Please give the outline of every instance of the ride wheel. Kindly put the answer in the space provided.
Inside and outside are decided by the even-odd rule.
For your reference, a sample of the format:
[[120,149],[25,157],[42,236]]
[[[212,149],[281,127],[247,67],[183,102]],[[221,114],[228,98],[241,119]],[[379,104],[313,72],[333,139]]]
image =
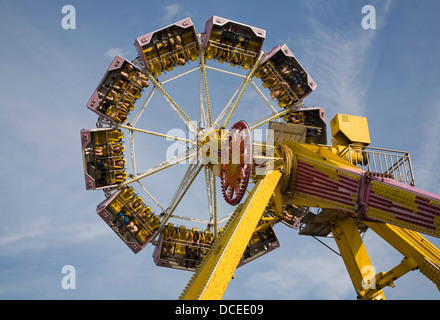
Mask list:
[[[279,121],[285,115],[303,106],[301,99],[287,105],[280,106],[270,90],[269,99],[263,91],[268,87],[253,79],[258,69],[259,78],[263,77],[260,68],[268,57],[261,49],[265,34],[264,30],[239,24],[229,20],[213,17],[204,33],[197,34],[189,18],[137,39],[135,44],[140,56],[132,61],[117,57],[110,68],[87,107],[99,115],[97,126],[99,130],[116,130],[121,133],[118,142],[124,143],[125,157],[121,165],[119,179],[90,189],[103,189],[109,204],[102,202],[99,213],[124,241],[128,241],[120,229],[130,226],[126,233],[144,232],[140,244],[142,248],[148,243],[157,244],[158,237],[170,220],[182,220],[205,225],[215,238],[221,224],[229,218],[233,210],[230,206],[239,204],[245,196],[248,184],[253,182],[252,165],[258,152],[265,143],[265,133],[261,128],[270,121]],[[121,210],[133,205],[132,199],[139,198],[138,192],[143,192],[140,203],[142,208],[123,215]],[[258,155],[259,166],[275,161],[274,156],[265,152]],[[103,112],[102,104],[109,104],[119,116]],[[222,193],[228,205],[221,204],[217,201],[219,190],[219,178]],[[112,162],[106,158],[106,162],[99,162],[92,157],[92,162],[106,169]],[[115,75],[115,69],[125,65],[134,75],[127,74],[126,69]],[[106,217],[106,207],[114,208],[112,219]],[[94,148],[97,142],[92,146],[83,141],[83,150]],[[131,92],[121,90],[128,80]],[[111,148],[111,141],[104,141],[104,150]],[[85,171],[90,187],[94,178]],[[138,216],[138,212],[145,211],[148,206],[149,215]],[[193,211],[195,201],[202,215]],[[109,84],[108,78],[121,79]],[[191,192],[190,187],[195,184],[199,185]],[[217,218],[220,211],[224,212],[223,217]],[[111,198],[119,204],[110,203]],[[233,120],[235,124],[228,129]],[[203,175],[205,179],[196,179]]]
[[250,128],[245,121],[239,121],[232,126],[228,137],[227,138],[227,146],[221,151],[226,155],[222,158],[221,167],[221,182],[223,198],[231,205],[236,205],[240,202],[244,195],[249,181],[252,165],[252,140]]

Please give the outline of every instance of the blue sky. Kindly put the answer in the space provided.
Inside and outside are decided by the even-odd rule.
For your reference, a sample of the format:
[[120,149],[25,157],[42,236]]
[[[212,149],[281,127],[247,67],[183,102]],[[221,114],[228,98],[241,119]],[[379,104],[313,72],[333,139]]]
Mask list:
[[[158,1],[156,5],[145,1],[51,1],[19,1],[1,1],[0,22],[0,107],[3,123],[0,129],[2,183],[0,187],[1,220],[0,229],[0,299],[177,299],[190,277],[191,273],[156,267],[151,257],[153,247],[149,246],[135,256],[95,213],[96,205],[105,198],[101,191],[85,191],[79,134],[80,129],[95,127],[97,116],[84,107],[117,52],[130,60],[137,56],[133,39],[190,16],[198,32],[203,31],[206,20],[215,15],[266,29],[267,35],[263,49],[267,52],[276,45],[286,43],[319,86],[305,101],[305,106],[326,107],[328,123],[337,112],[368,117],[372,146],[406,151],[410,153],[418,187],[440,195],[440,175],[437,169],[440,149],[437,137],[440,132],[440,94],[438,90],[440,75],[440,43],[438,39],[440,4],[437,0],[354,1],[350,0],[276,1],[269,7],[267,1]],[[341,258],[311,238],[302,236],[280,224],[275,229],[280,240],[281,248],[239,269],[224,295],[224,299],[355,299],[355,293]],[[440,299],[440,294],[434,285],[416,270],[395,282],[397,287],[384,289],[387,299]],[[364,241],[377,272],[388,271],[404,258],[369,230]],[[139,123],[143,128],[164,132],[181,125],[157,94],[153,100],[150,114]],[[165,176],[153,176],[145,183],[160,203],[167,204],[177,186],[171,176],[184,173],[185,167],[176,166]],[[163,160],[163,141],[140,137],[136,142],[137,157],[142,159],[139,170],[146,169]],[[203,180],[192,186],[191,193],[179,208],[181,215],[208,214]],[[249,93],[243,97],[236,115],[252,122],[268,112],[255,94]],[[209,74],[209,89],[215,97],[230,97],[234,82]],[[179,84],[166,87],[188,113],[197,115],[187,91]],[[375,5],[377,30],[364,30],[361,26],[363,5]],[[64,30],[61,25],[63,5],[74,5],[76,9],[76,30]],[[73,265],[76,270],[76,290],[64,290],[61,285],[63,265]],[[327,244],[336,249],[332,239],[324,239]],[[427,237],[439,248],[440,240]],[[198,92],[198,85],[189,89]]]

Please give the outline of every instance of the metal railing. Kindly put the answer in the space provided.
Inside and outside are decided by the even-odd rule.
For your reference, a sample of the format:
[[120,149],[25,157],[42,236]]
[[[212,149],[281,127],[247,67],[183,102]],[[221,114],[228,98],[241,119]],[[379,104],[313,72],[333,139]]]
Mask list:
[[340,154],[340,156],[362,169],[367,171],[390,175],[396,180],[403,183],[413,186],[415,185],[414,176],[409,153],[405,152],[379,148],[368,147],[356,145],[348,145]]

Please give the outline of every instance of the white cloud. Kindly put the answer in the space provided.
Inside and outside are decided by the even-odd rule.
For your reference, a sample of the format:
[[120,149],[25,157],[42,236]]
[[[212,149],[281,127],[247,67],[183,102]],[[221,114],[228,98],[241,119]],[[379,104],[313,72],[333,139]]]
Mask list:
[[172,23],[175,19],[176,15],[182,10],[180,5],[178,4],[170,4],[172,5],[167,5],[162,7],[162,8],[165,12],[165,14],[162,19],[162,23],[167,24]]
[[430,108],[431,110],[429,117],[425,117],[422,130],[420,133],[420,137],[424,137],[420,146],[420,151],[412,158],[414,167],[416,186],[436,194],[440,194],[440,176],[437,169],[438,163],[438,159],[440,156],[440,146],[438,142],[438,134],[440,131],[440,95],[434,101]]
[[116,47],[117,48],[111,48],[105,52],[105,56],[110,57],[112,60],[115,56],[119,55],[118,56],[124,57],[125,51],[124,49]]
[[[319,86],[315,96],[328,108],[355,115],[364,115],[366,108],[366,98],[372,74],[368,64],[373,42],[378,34],[378,30],[365,30],[361,28],[360,22],[352,27],[345,25],[345,29],[339,30],[334,26],[321,22],[321,15],[328,18],[336,8],[316,2],[312,5],[308,3],[304,5],[309,8],[311,12],[308,23],[314,34],[314,37],[305,41],[306,55],[314,60],[307,64],[312,66],[310,73]],[[385,25],[386,17],[391,7],[392,0],[385,2],[382,8],[376,10],[381,13],[379,19],[381,26]]]
[[363,114],[365,107],[365,98],[369,81],[367,75],[364,71],[366,56],[373,38],[372,33],[365,33],[360,37],[353,36],[342,33],[332,32],[324,27],[317,20],[313,20],[313,27],[316,31],[316,44],[314,49],[309,48],[315,52],[315,58],[321,61],[317,70],[314,70],[315,75],[319,80],[320,84],[320,93],[326,101],[342,112],[346,112],[359,115]]

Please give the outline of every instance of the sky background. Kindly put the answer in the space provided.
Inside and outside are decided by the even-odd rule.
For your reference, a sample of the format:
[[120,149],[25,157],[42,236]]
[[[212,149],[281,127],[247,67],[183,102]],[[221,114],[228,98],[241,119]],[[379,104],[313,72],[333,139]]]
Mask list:
[[[199,33],[203,32],[206,20],[215,15],[265,29],[267,33],[263,49],[266,53],[276,45],[286,43],[319,86],[304,102],[307,107],[326,107],[327,124],[337,112],[368,117],[372,146],[410,152],[417,187],[440,195],[440,176],[438,172],[440,120],[440,58],[439,23],[440,2],[436,0],[379,0],[239,1],[46,1],[0,0],[0,107],[3,123],[0,129],[0,173],[2,180],[0,187],[0,299],[177,299],[191,276],[189,272],[156,267],[151,257],[154,247],[150,245],[135,256],[96,214],[96,205],[104,199],[103,191],[85,191],[79,131],[84,128],[94,128],[98,116],[84,107],[116,54],[131,60],[137,55],[133,42],[137,37],[164,27],[189,16]],[[301,236],[283,225],[277,225],[275,229],[281,244],[280,248],[237,270],[224,295],[224,299],[356,299],[355,293],[341,258],[312,238]],[[434,284],[417,271],[413,271],[395,282],[396,287],[383,290],[387,299],[439,299],[440,295]],[[165,133],[182,125],[157,93],[139,123],[139,127]],[[403,257],[369,229],[363,238],[376,272],[385,272],[398,265]],[[165,150],[172,142],[135,135],[138,171],[145,170],[164,160]],[[161,204],[168,204],[186,167],[178,164],[163,175],[154,175],[144,183]],[[198,116],[198,85],[190,82],[198,78],[194,72],[188,79],[165,87],[193,120]],[[175,214],[209,217],[203,179],[199,177]],[[228,80],[221,75],[208,73],[209,90],[216,102],[213,108],[218,111],[231,95],[238,79]],[[268,114],[268,109],[251,90],[241,100],[236,116],[250,122]],[[376,10],[376,30],[364,30],[361,25],[363,5],[373,5]],[[70,4],[76,8],[76,30],[62,29],[62,6]],[[76,290],[65,290],[61,285],[64,265],[73,265],[76,271]],[[325,243],[336,249],[333,239],[324,239]],[[440,240],[428,237],[431,242],[440,248]],[[225,214],[231,209],[222,205]]]

